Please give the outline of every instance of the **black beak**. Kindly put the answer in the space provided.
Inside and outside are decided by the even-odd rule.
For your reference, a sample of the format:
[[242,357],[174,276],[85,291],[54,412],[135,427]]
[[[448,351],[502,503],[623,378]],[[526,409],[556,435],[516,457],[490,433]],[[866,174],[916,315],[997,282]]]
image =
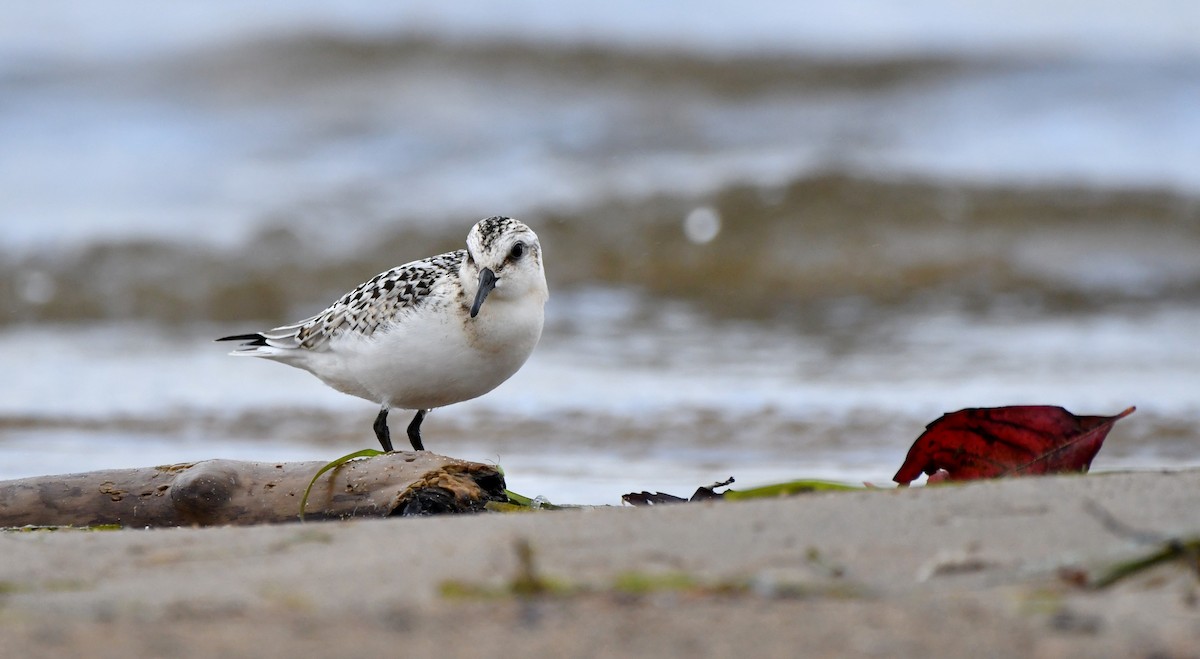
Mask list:
[[497,279],[493,271],[489,268],[481,268],[479,279],[479,283],[476,296],[470,311],[470,318],[476,317],[484,301],[488,295],[495,287]]

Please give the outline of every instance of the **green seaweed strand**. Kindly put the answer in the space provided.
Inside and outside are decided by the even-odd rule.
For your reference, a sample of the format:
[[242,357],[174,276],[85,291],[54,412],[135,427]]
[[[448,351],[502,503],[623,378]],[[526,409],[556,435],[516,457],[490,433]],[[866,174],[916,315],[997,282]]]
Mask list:
[[301,522],[305,522],[305,514],[306,506],[311,490],[316,482],[323,474],[344,464],[354,459],[362,457],[371,457],[384,454],[382,451],[375,449],[364,449],[347,455],[342,456],[324,465],[312,478],[305,491],[300,504],[299,518]]

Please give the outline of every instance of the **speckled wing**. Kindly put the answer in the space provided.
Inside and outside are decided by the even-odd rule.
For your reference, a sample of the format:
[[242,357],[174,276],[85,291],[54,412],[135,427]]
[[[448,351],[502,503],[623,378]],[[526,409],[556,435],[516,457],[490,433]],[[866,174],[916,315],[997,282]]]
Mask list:
[[349,331],[368,337],[403,310],[417,307],[426,301],[439,284],[448,278],[455,277],[466,254],[465,250],[459,250],[402,265],[381,273],[347,293],[321,313],[292,325],[280,327],[261,333],[267,345],[278,348],[322,351],[327,349],[332,339]]

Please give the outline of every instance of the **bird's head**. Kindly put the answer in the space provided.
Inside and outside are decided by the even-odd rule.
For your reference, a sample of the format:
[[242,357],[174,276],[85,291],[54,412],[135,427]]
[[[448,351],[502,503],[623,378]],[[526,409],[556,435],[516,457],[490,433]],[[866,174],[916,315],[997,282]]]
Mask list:
[[472,229],[467,238],[467,255],[464,261],[461,274],[465,286],[469,282],[474,283],[474,296],[470,311],[472,319],[478,315],[485,301],[490,298],[514,298],[532,293],[540,293],[544,298],[547,289],[542,261],[542,250],[537,235],[522,222],[508,217],[494,216],[479,221]]

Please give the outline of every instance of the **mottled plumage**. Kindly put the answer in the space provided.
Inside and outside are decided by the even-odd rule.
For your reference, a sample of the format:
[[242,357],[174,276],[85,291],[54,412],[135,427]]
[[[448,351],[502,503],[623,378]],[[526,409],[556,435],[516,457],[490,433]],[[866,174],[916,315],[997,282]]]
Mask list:
[[296,324],[278,329],[285,335],[276,340],[281,342],[290,339],[295,343],[286,347],[298,347],[310,350],[320,350],[328,346],[330,339],[342,332],[351,332],[370,337],[380,326],[393,320],[402,310],[412,308],[424,303],[439,282],[446,282],[456,275],[466,256],[466,250],[459,250],[403,265],[381,273],[347,293],[321,313]]
[[335,389],[381,404],[375,427],[376,435],[386,451],[392,449],[386,419],[391,406],[419,411],[407,430],[414,449],[423,449],[418,429],[426,410],[483,395],[512,375],[525,361],[540,337],[547,291],[537,235],[521,222],[505,217],[491,217],[478,222],[467,237],[467,248],[411,262],[384,272],[353,289],[323,311],[307,319],[259,333],[219,338],[246,342],[231,354],[263,357],[307,370]]
[[480,246],[484,251],[491,250],[497,240],[503,236],[524,227],[522,223],[512,218],[500,216],[494,216],[480,221],[477,225]]

